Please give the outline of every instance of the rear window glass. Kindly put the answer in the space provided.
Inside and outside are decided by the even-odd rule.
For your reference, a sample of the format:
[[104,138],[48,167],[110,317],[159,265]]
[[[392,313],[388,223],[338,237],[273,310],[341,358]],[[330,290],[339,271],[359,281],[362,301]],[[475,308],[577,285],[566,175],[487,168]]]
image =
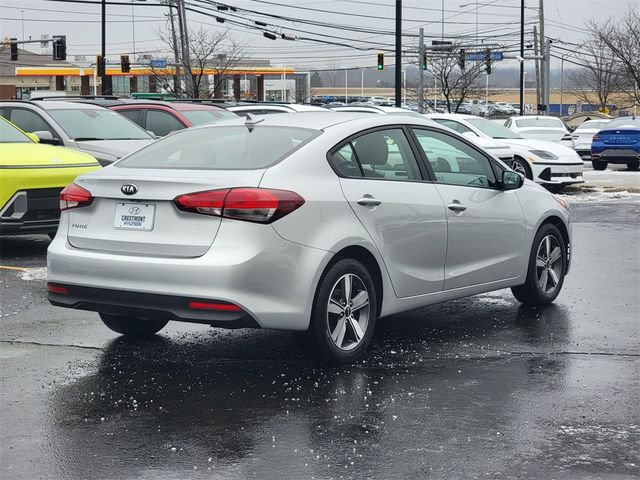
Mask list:
[[520,119],[515,122],[518,127],[543,127],[560,128],[564,128],[562,122],[559,120],[551,118],[531,118],[527,119]]
[[157,141],[116,163],[114,166],[132,168],[226,170],[266,168],[278,162],[321,133],[320,131],[294,127],[262,126],[258,125],[251,128],[244,126],[225,126],[210,128],[196,128],[184,130]]
[[231,112],[222,109],[218,110],[214,109],[206,110],[184,110],[180,112],[194,125],[199,125],[205,123],[213,123],[228,119],[237,118],[237,115]]

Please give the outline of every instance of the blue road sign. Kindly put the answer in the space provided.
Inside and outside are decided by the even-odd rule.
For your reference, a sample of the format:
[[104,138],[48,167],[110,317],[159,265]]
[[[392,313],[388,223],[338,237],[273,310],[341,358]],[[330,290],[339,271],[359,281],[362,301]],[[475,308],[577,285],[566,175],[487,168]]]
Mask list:
[[[467,53],[466,57],[466,61],[485,61],[485,52],[473,52]],[[491,51],[491,57],[492,61],[502,61],[504,57],[502,52]]]
[[165,60],[152,60],[151,59],[150,64],[152,68],[159,68],[157,69],[166,68],[167,66],[167,61]]

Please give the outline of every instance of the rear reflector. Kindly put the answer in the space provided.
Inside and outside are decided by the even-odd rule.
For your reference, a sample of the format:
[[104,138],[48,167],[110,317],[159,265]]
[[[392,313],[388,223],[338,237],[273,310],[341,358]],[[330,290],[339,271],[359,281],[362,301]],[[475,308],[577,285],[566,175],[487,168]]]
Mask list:
[[74,183],[71,183],[61,191],[59,198],[60,202],[60,211],[87,206],[91,204],[93,200],[93,198],[90,192]]
[[65,295],[69,294],[67,288],[62,286],[49,283],[48,282],[47,287],[47,288],[49,292],[61,294]]
[[293,191],[258,188],[233,188],[191,193],[179,196],[174,199],[174,203],[179,209],[184,211],[260,223],[270,223],[294,211],[305,203],[304,199]]
[[229,312],[238,312],[242,310],[239,306],[233,304],[225,303],[218,303],[200,302],[194,301],[189,303],[189,309],[202,310],[224,311]]

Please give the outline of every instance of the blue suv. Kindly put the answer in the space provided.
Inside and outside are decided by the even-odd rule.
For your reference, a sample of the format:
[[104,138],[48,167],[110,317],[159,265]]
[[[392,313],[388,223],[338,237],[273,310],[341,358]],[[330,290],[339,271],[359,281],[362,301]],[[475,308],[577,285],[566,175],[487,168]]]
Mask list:
[[640,118],[636,117],[622,117],[615,119],[608,123],[606,127],[598,132],[593,138],[591,148],[591,153],[592,163],[594,170],[604,170],[609,163],[626,164],[629,170],[638,170],[640,166]]

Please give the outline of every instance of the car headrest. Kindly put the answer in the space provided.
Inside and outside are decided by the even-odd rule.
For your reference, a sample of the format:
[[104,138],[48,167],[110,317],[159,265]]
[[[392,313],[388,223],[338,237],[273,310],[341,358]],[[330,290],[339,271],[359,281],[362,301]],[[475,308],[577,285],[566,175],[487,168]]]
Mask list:
[[373,134],[366,135],[354,141],[354,146],[359,162],[363,164],[378,166],[386,164],[388,159],[388,146],[385,138],[381,135],[375,133]]

